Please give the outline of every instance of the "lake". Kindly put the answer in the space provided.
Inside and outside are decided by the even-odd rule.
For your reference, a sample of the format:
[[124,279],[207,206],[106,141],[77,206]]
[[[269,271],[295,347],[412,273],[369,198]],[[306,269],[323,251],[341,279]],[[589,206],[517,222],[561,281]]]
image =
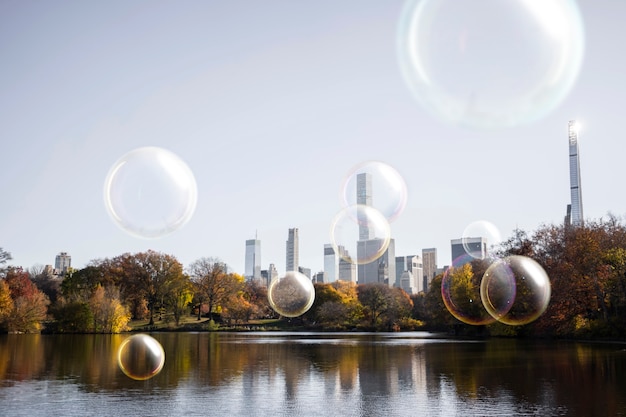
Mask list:
[[626,416],[626,344],[558,341],[535,341],[502,339],[472,340],[450,339],[426,332],[388,333],[305,333],[275,332],[221,333],[151,333],[165,349],[166,359],[162,372],[150,379],[141,382],[128,378],[118,367],[116,357],[118,347],[127,335],[0,335],[0,415],[7,416],[374,416],[531,416]]

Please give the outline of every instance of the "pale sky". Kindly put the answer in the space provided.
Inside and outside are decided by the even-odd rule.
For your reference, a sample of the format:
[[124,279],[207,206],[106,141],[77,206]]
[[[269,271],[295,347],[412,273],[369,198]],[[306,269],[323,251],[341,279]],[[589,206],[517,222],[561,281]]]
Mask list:
[[[219,257],[237,272],[244,273],[245,239],[260,238],[263,270],[272,262],[283,273],[288,228],[300,228],[300,264],[316,272],[323,269],[323,244],[328,243],[331,220],[340,209],[342,179],[354,165],[370,160],[386,162],[402,175],[409,191],[405,210],[391,225],[397,256],[420,254],[423,248],[437,247],[439,267],[450,264],[450,240],[460,238],[466,225],[478,220],[490,220],[506,239],[516,227],[531,232],[543,224],[562,223],[569,196],[567,123],[573,118],[581,122],[580,149],[584,214],[589,219],[626,214],[626,194],[621,190],[625,149],[621,124],[624,120],[626,59],[624,53],[626,2],[619,0],[585,0],[578,3],[584,24],[584,54],[580,72],[562,102],[535,121],[511,127],[462,127],[435,117],[414,97],[401,71],[397,48],[403,0],[285,1],[56,1],[0,0],[0,110],[1,162],[0,247],[12,253],[11,265],[53,264],[57,252],[69,252],[74,268],[82,268],[91,260],[152,249],[174,255],[186,266],[200,257]],[[106,211],[103,195],[105,176],[119,157],[144,145],[162,147],[178,155],[192,170],[198,187],[197,207],[190,221],[176,232],[157,239],[140,239],[120,230]],[[502,12],[493,10],[493,0],[473,0],[475,24],[459,23],[470,9],[449,7],[451,0],[440,0],[445,5],[431,23],[436,34],[423,38],[438,59],[434,78],[461,91],[475,74],[463,70],[465,63],[494,60],[467,102],[491,93],[516,94],[513,86],[525,89],[523,77],[537,70],[514,62],[516,56],[530,57],[522,39],[516,40],[497,32],[511,27]],[[446,58],[445,30],[451,33],[458,56]],[[505,79],[513,69],[520,78],[519,85]]]

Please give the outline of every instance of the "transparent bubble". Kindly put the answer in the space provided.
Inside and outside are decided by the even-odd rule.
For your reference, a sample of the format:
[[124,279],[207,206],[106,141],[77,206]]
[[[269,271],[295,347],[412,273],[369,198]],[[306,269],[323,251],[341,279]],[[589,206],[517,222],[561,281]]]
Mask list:
[[575,0],[463,0],[409,0],[402,14],[398,32],[398,54],[401,71],[416,100],[434,116],[448,123],[480,128],[495,128],[515,126],[538,120],[558,106],[568,94],[580,71],[584,53],[584,31],[582,18]]
[[146,380],[151,378],[158,374],[163,368],[165,361],[165,353],[163,347],[157,340],[150,336],[145,334],[136,334],[125,339],[121,344],[118,351],[118,364],[121,370],[129,377],[135,380]]
[[489,314],[501,322],[510,325],[522,325],[534,321],[544,313],[549,303],[551,291],[550,281],[546,272],[537,262],[530,258],[523,256],[515,255],[504,258],[493,263],[485,273],[481,285],[481,295],[483,303]]
[[121,157],[110,170],[105,181],[104,192],[105,205],[110,215],[117,225],[131,235],[144,238],[157,238],[172,233],[189,221],[195,211],[197,200],[197,188],[194,175],[184,161],[170,151],[156,147],[144,147],[133,150]]
[[482,274],[478,271],[474,271],[473,262],[478,266],[484,265],[469,255],[465,254],[454,260],[444,273],[442,280],[441,291],[444,304],[450,313],[459,320],[467,324],[474,325],[486,325],[494,322],[495,320],[483,306],[480,293]]
[[314,286],[311,280],[305,275],[299,272],[293,271],[288,271],[284,276],[273,280],[268,289],[268,300],[272,309],[281,315],[287,317],[296,317],[301,315],[308,311],[314,302],[315,296]]
[[397,170],[385,163],[377,161],[368,161],[357,165],[351,169],[342,182],[341,193],[342,206],[345,207],[358,204],[367,205],[375,208],[381,212],[389,222],[393,222],[403,212],[407,201],[407,187],[403,178]]
[[331,243],[336,253],[346,261],[358,265],[367,264],[377,259],[383,255],[389,246],[391,238],[391,231],[388,221],[379,211],[372,207],[357,204],[346,207],[340,211],[333,220],[330,232]]
[[[489,255],[494,253],[502,240],[500,232],[494,224],[484,220],[481,220],[470,223],[464,230],[462,236],[462,242],[465,252],[474,258],[479,259],[483,259]],[[486,243],[486,250],[481,247],[480,243],[477,244],[477,238],[483,238]]]

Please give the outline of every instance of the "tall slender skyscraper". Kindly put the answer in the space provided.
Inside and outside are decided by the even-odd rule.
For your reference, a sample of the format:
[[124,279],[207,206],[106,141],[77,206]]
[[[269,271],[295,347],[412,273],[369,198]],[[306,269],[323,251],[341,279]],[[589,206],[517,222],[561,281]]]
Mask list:
[[[357,174],[357,204],[361,205],[372,206],[372,189],[371,174],[367,173]],[[359,219],[359,240],[368,240],[374,238],[373,233],[367,225],[367,220]]]
[[60,252],[55,259],[55,273],[58,275],[64,275],[68,270],[71,266],[71,256],[66,252]]
[[260,240],[256,239],[252,239],[246,240],[245,271],[245,276],[248,280],[253,279],[261,279],[261,244]]
[[298,271],[299,263],[299,249],[298,228],[290,228],[288,235],[288,239],[286,243],[286,271]]
[[570,120],[568,126],[569,148],[570,189],[571,197],[571,204],[568,208],[568,216],[566,216],[566,223],[576,226],[582,226],[584,221],[582,199],[580,167],[578,141],[578,126],[575,120]]

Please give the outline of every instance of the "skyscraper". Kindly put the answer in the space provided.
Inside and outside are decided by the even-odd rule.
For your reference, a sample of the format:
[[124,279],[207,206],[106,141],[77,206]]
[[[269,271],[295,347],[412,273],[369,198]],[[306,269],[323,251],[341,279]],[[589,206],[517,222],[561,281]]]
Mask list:
[[260,240],[256,239],[252,239],[246,240],[245,275],[246,279],[261,279],[261,244]]
[[[367,173],[357,174],[357,204],[369,206],[372,206],[372,189],[371,174]],[[373,233],[367,225],[367,221],[359,220],[359,240],[368,240],[374,238]]]
[[288,239],[286,242],[286,271],[298,271],[299,263],[299,247],[298,228],[290,228],[288,235]]
[[332,244],[324,244],[324,278],[326,283],[332,283],[338,279],[339,265],[339,254],[336,253]]
[[437,268],[437,248],[427,248],[422,250],[423,270],[424,278],[425,280],[424,291],[427,291],[430,284],[436,274]]
[[566,223],[576,226],[582,226],[584,221],[583,212],[580,167],[578,141],[578,126],[576,121],[571,120],[568,125],[569,149],[570,190],[571,196],[571,204],[568,208],[568,212],[566,218]]
[[55,275],[64,275],[71,266],[71,256],[66,252],[60,252],[55,259]]
[[[451,247],[452,263],[457,267],[472,260],[472,258],[477,258],[484,259],[487,255],[487,240],[482,237],[467,237],[469,238],[455,239],[451,240]],[[460,258],[460,257],[467,254],[472,255],[465,258],[464,262]]]

